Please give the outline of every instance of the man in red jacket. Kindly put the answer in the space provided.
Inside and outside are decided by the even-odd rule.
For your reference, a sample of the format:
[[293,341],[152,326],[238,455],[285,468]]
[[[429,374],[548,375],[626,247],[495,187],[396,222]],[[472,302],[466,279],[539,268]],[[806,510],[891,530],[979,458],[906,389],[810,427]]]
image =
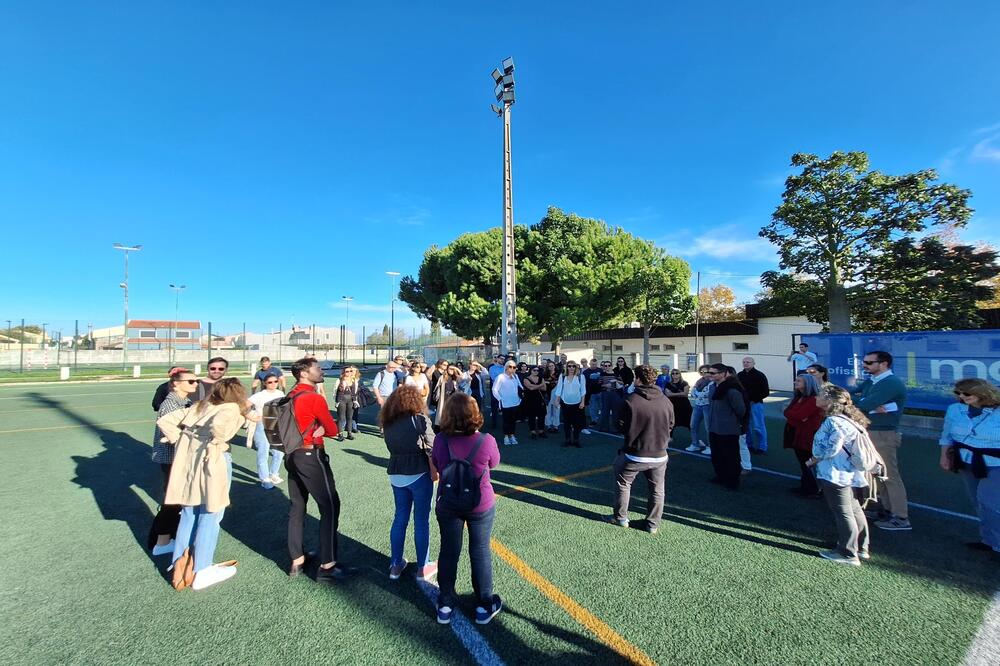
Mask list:
[[293,364],[291,371],[297,383],[288,396],[303,395],[295,400],[293,409],[304,444],[285,458],[290,500],[288,531],[288,547],[292,562],[288,576],[295,577],[302,572],[306,559],[303,550],[303,528],[308,498],[312,496],[320,510],[320,562],[316,577],[317,582],[332,582],[349,574],[351,570],[338,563],[338,529],[340,502],[330,464],[330,459],[324,448],[324,438],[338,435],[338,428],[330,413],[325,397],[317,393],[316,387],[324,381],[324,372],[315,358],[303,358]]

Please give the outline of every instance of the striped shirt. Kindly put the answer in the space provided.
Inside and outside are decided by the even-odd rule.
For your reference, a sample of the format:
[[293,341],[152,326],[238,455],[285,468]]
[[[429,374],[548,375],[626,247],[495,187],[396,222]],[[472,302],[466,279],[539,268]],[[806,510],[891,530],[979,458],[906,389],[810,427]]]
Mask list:
[[[160,441],[163,435],[159,427],[155,425],[154,433],[152,459],[154,463],[165,464],[169,465],[173,463],[175,452],[175,448],[173,444],[164,443]],[[192,405],[191,400],[178,396],[175,392],[170,392],[161,404],[158,413],[158,418],[164,415],[179,409],[183,409]]]

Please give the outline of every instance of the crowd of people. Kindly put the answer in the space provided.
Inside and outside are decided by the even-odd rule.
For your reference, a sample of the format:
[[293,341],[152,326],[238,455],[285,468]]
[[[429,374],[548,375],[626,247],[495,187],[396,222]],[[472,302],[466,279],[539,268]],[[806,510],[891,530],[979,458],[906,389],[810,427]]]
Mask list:
[[[558,356],[534,366],[500,355],[487,365],[439,360],[431,365],[397,356],[375,374],[368,389],[355,365],[343,368],[334,391],[334,413],[319,390],[326,379],[316,358],[302,358],[290,367],[296,383],[286,395],[282,371],[263,358],[249,395],[238,379],[224,377],[229,365],[222,357],[209,360],[207,377],[200,378],[186,368],[174,368],[152,400],[157,414],[152,460],[160,466],[165,496],[150,528],[149,546],[154,556],[170,554],[173,586],[200,590],[235,576],[238,563],[213,561],[220,525],[228,505],[232,471],[229,441],[245,427],[248,445],[256,448],[259,480],[266,491],[284,482],[278,472],[284,463],[290,501],[288,528],[289,576],[299,576],[308,565],[302,537],[307,502],[311,496],[321,512],[315,580],[326,583],[349,577],[355,570],[339,560],[340,498],[323,440],[353,438],[360,408],[369,402],[379,405],[378,424],[389,455],[387,474],[396,510],[390,532],[389,579],[399,580],[410,563],[403,557],[406,535],[412,518],[417,580],[438,580],[438,622],[449,623],[457,603],[455,592],[458,561],[467,529],[477,623],[488,623],[502,608],[501,598],[493,592],[490,545],[496,502],[489,472],[500,464],[500,443],[485,429],[487,412],[493,429],[500,422],[504,446],[516,446],[518,426],[524,422],[529,438],[544,439],[563,428],[563,446],[580,447],[582,435],[596,430],[623,437],[613,464],[614,496],[608,523],[627,527],[632,483],[642,474],[649,491],[644,529],[655,535],[662,519],[668,449],[676,427],[690,429],[688,452],[709,456],[714,473],[710,481],[735,491],[750,468],[750,455],[769,451],[763,404],[770,393],[768,381],[750,356],[743,359],[741,371],[721,363],[702,366],[692,386],[677,368],[630,367],[623,356],[614,362]],[[906,488],[899,473],[900,420],[906,400],[906,385],[892,373],[892,354],[876,350],[863,356],[867,377],[848,390],[829,383],[828,371],[804,345],[788,359],[795,364],[794,394],[784,410],[783,445],[794,453],[801,472],[796,495],[826,500],[839,538],[835,548],[818,553],[830,561],[854,566],[871,557],[869,520],[884,531],[910,531]],[[970,547],[1000,553],[1000,390],[981,379],[963,379],[954,386],[957,402],[948,409],[941,441],[941,469],[962,474],[980,519],[980,539]],[[273,401],[290,405],[302,444],[286,455],[268,440],[261,417]],[[430,554],[430,515],[433,504],[441,546],[437,561]]]

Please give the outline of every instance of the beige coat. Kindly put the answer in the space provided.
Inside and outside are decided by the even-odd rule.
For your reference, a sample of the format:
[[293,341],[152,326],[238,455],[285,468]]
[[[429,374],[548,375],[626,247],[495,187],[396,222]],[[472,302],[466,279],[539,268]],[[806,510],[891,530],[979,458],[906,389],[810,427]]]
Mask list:
[[204,403],[204,410],[199,413],[197,404],[185,409],[173,411],[159,418],[157,424],[168,441],[174,443],[176,452],[172,466],[166,494],[165,504],[188,506],[205,505],[206,511],[215,513],[229,505],[229,481],[225,454],[229,449],[229,440],[247,423],[236,404],[230,403],[215,405]]

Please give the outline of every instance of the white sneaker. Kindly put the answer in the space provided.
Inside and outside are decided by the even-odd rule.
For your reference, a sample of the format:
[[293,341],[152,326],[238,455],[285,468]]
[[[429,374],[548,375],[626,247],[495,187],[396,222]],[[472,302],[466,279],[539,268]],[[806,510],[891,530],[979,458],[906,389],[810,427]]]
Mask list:
[[214,564],[196,573],[191,588],[197,591],[225,581],[236,575],[237,569],[235,566],[225,566]]
[[260,484],[264,489],[272,489],[274,488],[274,484],[269,479],[267,480],[262,480]]
[[175,544],[174,540],[171,540],[168,544],[160,545],[155,545],[151,551],[153,556],[158,556],[173,553]]
[[519,443],[515,436],[511,436],[510,440],[510,444],[512,445],[516,445]]
[[275,484],[275,485],[279,484],[283,482],[283,479],[277,474],[271,474],[270,479],[271,483]]
[[591,430],[586,428],[580,431],[582,435],[583,434],[585,435],[589,435],[591,434]]
[[509,436],[505,436],[503,441],[503,445],[506,446],[510,445],[510,438]]
[[685,451],[692,452],[696,452],[700,450],[700,447],[692,443],[692,444],[685,448]]
[[706,446],[701,451],[701,453],[707,456],[711,456],[711,448]]

